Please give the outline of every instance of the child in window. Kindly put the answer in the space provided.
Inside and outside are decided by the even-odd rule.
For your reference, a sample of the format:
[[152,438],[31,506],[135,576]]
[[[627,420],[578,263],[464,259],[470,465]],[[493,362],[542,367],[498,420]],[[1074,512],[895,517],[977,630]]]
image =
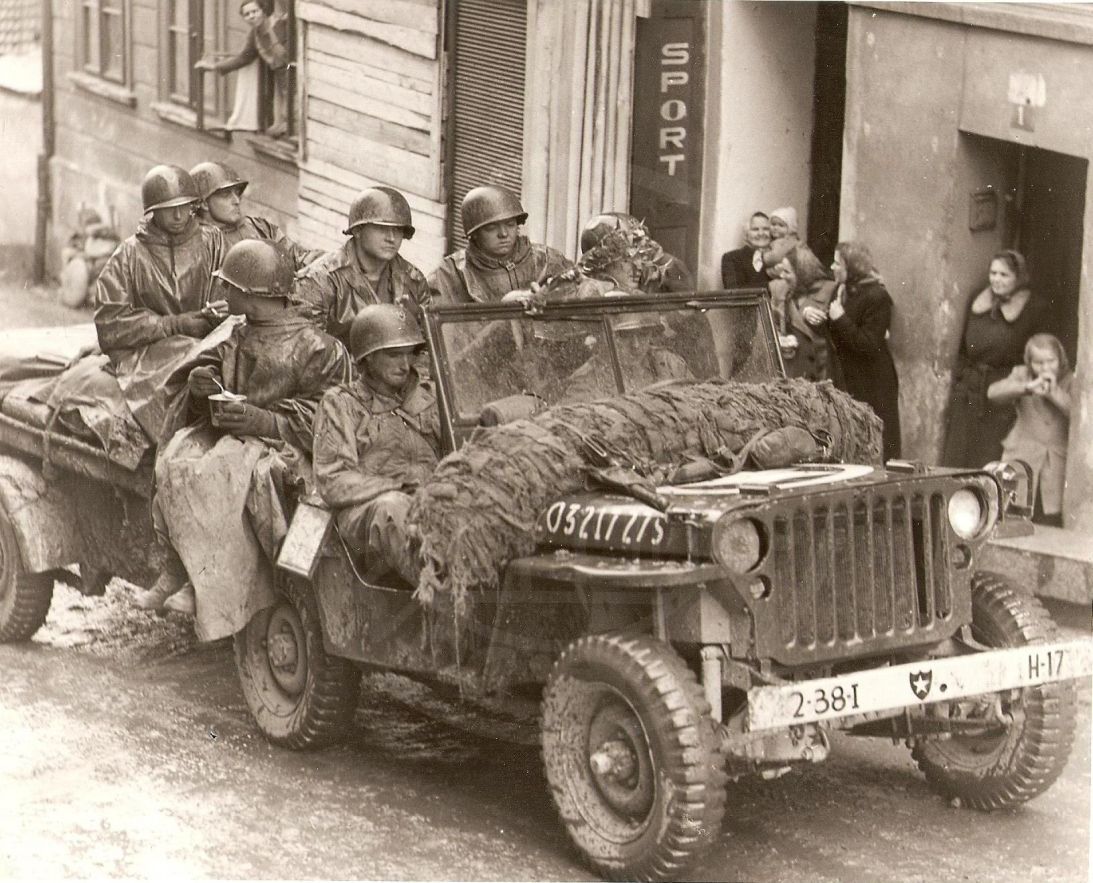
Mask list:
[[1029,338],[1024,350],[1024,364],[1014,367],[1008,376],[991,384],[987,393],[989,400],[996,403],[1013,403],[1017,415],[1015,423],[1003,442],[1003,459],[1022,459],[1032,467],[1035,490],[1035,522],[1062,527],[1062,501],[1064,488],[1072,377],[1066,353],[1058,338],[1046,333],[1038,333]]

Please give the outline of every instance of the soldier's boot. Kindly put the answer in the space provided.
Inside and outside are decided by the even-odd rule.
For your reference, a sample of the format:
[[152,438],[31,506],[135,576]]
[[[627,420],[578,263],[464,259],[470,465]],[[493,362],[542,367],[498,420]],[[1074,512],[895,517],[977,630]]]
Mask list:
[[136,595],[134,601],[137,607],[147,610],[162,610],[168,598],[183,589],[187,582],[187,575],[183,564],[176,555],[170,554],[161,573],[152,586]]

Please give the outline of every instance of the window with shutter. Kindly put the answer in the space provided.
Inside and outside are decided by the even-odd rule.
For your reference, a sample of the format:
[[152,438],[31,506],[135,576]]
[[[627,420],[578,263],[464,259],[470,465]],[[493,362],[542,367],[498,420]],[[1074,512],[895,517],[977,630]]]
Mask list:
[[452,95],[447,164],[449,175],[448,243],[451,251],[466,245],[460,217],[462,197],[473,187],[489,183],[505,186],[520,194],[522,185],[522,170],[527,13],[526,0],[460,0],[450,4],[449,14],[453,16],[450,86]]

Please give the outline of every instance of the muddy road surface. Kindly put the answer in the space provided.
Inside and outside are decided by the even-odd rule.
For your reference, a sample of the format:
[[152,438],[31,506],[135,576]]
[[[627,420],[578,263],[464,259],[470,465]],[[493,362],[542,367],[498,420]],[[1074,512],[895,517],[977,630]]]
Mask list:
[[[176,614],[161,618],[130,606],[133,588],[115,580],[105,598],[85,598],[59,584],[49,620],[32,643],[0,646],[0,879],[79,877],[312,879],[541,880],[588,879],[554,814],[542,775],[534,725],[467,709],[454,700],[392,675],[366,675],[350,742],[318,753],[296,754],[269,746],[252,723],[237,684],[230,643],[197,644],[188,620]],[[1089,875],[1090,767],[1090,687],[1081,684],[1079,723],[1072,760],[1055,788],[1016,812],[988,815],[952,808],[930,792],[905,748],[877,740],[838,739],[828,763],[769,782],[747,780],[731,786],[727,816],[718,845],[692,872],[694,879],[867,883],[878,881],[1085,881]],[[90,314],[61,308],[52,294],[7,284],[0,274],[0,313],[6,327],[87,323]],[[1055,608],[1071,636],[1089,632],[1089,610]]]
[[[5,735],[0,768],[0,878],[109,877],[557,880],[588,879],[554,815],[542,776],[533,724],[469,708],[395,675],[366,675],[352,737],[346,745],[301,755],[271,747],[255,729],[241,697],[229,642],[198,645],[184,616],[147,614],[130,606],[133,588],[115,580],[105,598],[85,598],[59,584],[48,622],[31,643],[0,646],[0,729]],[[695,879],[770,881],[1083,881],[1089,877],[1090,689],[1083,683],[1076,746],[1064,777],[1051,791],[1016,812],[988,815],[951,807],[930,792],[903,747],[876,740],[839,739],[828,763],[767,782],[747,780],[731,786],[727,818],[717,848],[692,871]],[[1070,634],[1079,635],[1089,614],[1062,608]]]

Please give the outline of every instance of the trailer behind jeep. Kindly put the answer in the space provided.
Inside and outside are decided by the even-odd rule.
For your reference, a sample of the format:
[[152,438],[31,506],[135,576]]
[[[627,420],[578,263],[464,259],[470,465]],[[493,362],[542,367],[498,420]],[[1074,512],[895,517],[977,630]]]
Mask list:
[[[1091,673],[1090,643],[1061,641],[1041,604],[1003,576],[977,570],[976,555],[994,531],[1027,515],[1020,468],[1001,463],[984,470],[941,470],[907,462],[841,462],[821,457],[771,468],[730,469],[695,480],[654,482],[636,468],[633,483],[574,480],[513,529],[526,532],[526,553],[499,561],[499,580],[462,596],[445,585],[428,602],[347,551],[321,502],[302,489],[278,573],[279,602],[257,614],[234,641],[243,694],[261,731],[290,749],[319,747],[341,738],[352,724],[363,669],[383,668],[499,702],[539,701],[545,775],[561,819],[579,852],[597,872],[614,879],[675,880],[718,836],[731,781],[750,774],[773,777],[828,757],[834,732],[906,741],[933,789],[982,811],[1015,806],[1045,791],[1064,769],[1073,739],[1076,678]],[[758,292],[615,299],[552,305],[532,316],[514,304],[427,308],[426,327],[447,450],[455,457],[482,452],[519,426],[561,451],[611,450],[603,434],[645,406],[767,381],[776,396],[786,394],[768,304]],[[28,638],[44,617],[56,569],[77,561],[89,573],[140,579],[139,568],[114,561],[147,540],[148,471],[120,474],[73,440],[60,445],[1,401],[0,637]],[[642,364],[652,354],[663,364],[685,364],[690,377],[652,384]],[[681,424],[681,437],[710,438]],[[598,384],[603,395],[587,399],[588,383]],[[484,475],[465,474],[469,488]]]

